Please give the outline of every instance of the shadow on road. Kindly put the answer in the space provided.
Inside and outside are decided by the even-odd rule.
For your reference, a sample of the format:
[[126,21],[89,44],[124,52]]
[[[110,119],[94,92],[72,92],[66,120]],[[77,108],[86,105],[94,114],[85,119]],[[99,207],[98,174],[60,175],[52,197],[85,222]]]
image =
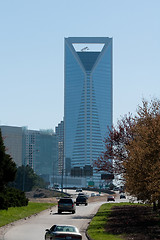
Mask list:
[[80,216],[77,215],[73,216],[73,219],[92,219],[93,218],[95,214],[92,214],[84,216],[78,215]]

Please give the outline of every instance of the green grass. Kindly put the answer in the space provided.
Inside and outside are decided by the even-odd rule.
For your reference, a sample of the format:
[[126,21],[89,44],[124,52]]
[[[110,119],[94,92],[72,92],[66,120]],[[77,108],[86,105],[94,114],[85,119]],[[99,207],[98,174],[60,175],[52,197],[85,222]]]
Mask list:
[[125,205],[125,204],[129,205],[130,204],[131,206],[131,203],[107,203],[102,205],[97,213],[93,218],[87,230],[87,232],[91,239],[98,240],[120,240],[125,239],[121,237],[123,236],[118,235],[114,236],[116,235],[109,234],[105,231],[105,227],[107,223],[107,218],[109,217],[111,210],[112,207],[116,205]]
[[7,210],[0,210],[0,227],[10,223],[17,220],[27,217],[28,217],[34,214],[38,213],[55,205],[57,204],[49,203],[39,203],[29,202],[28,206],[20,207],[12,207]]

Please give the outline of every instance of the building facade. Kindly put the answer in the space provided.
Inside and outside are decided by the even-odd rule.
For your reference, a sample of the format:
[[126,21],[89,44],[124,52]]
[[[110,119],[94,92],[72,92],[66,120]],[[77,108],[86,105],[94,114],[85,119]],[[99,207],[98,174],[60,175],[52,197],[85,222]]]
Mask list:
[[57,159],[57,140],[56,135],[53,130],[30,130],[26,127],[3,126],[0,126],[4,143],[6,149],[6,153],[10,155],[15,163],[16,163],[17,167],[24,165],[24,166],[29,165],[33,169],[35,173],[42,177],[48,183],[52,176],[57,175],[58,164]]
[[64,121],[61,121],[55,129],[55,131],[57,139],[57,157],[58,167],[58,171],[57,171],[59,175],[60,175],[64,174],[62,172],[64,169]]
[[40,130],[39,139],[39,160],[36,165],[35,172],[46,180],[46,182],[49,182],[50,176],[53,175],[55,176],[57,173],[58,166],[57,161],[57,139],[55,133],[51,130]]
[[22,153],[23,137],[23,131],[22,127],[18,127],[6,126],[2,125],[4,126],[0,126],[4,143],[6,149],[6,153],[8,153],[12,158],[15,163],[16,163],[17,167],[21,166],[22,164],[22,159],[23,151]]
[[34,171],[38,175],[43,177],[46,181],[47,182],[49,182],[50,176],[56,174],[58,166],[57,165],[57,145],[56,136],[53,130],[39,130],[41,131],[36,130],[32,130],[24,129],[23,132],[23,165],[29,165]]
[[40,136],[39,138],[40,132],[36,130],[28,130],[28,129],[24,127],[23,130],[23,157],[22,162],[24,166],[28,165],[35,171],[37,163],[38,165],[39,159],[39,150],[40,152],[39,143]]
[[[101,183],[101,173],[97,173],[94,167],[94,162],[104,150],[104,139],[107,134],[107,127],[112,127],[112,38],[104,37],[70,37],[65,39],[65,89],[64,112],[64,145],[65,167],[65,171],[67,171],[67,162],[70,161],[71,165],[71,176],[78,177],[85,177],[87,182],[91,181],[98,185]],[[80,51],[78,48],[79,46],[84,46]],[[99,45],[102,49],[98,49]]]

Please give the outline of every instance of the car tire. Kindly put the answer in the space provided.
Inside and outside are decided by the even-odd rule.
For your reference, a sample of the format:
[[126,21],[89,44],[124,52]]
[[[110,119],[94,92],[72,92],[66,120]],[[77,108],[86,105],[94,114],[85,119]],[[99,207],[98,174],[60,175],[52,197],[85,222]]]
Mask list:
[[61,214],[62,213],[61,210],[58,210],[58,214]]
[[73,209],[72,214],[75,214],[75,210],[74,211]]
[[85,207],[86,206],[89,204],[85,203]]

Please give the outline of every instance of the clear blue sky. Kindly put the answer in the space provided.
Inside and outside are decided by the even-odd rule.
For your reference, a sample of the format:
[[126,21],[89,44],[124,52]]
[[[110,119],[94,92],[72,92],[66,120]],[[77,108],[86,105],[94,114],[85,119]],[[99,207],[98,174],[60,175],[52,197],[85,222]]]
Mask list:
[[135,113],[138,104],[141,104],[142,98],[149,99],[155,97],[160,99],[160,0],[80,0],[0,0],[0,106],[0,124],[14,126],[28,126],[29,129],[54,129],[57,124],[63,119],[64,109],[64,37],[113,37],[113,95],[114,125],[120,117],[129,112]]

